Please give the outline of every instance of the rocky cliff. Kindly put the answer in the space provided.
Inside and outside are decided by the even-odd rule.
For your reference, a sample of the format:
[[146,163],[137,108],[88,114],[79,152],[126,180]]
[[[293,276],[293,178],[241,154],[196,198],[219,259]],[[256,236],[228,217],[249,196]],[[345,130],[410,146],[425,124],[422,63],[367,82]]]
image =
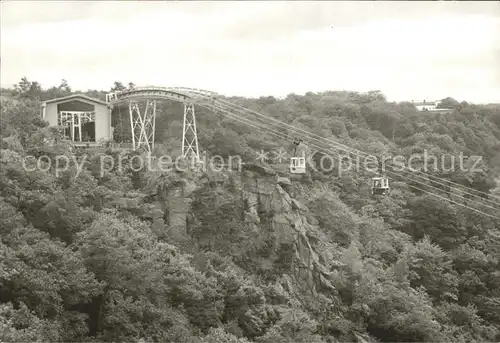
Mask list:
[[[201,248],[217,235],[228,233],[227,229],[222,228],[223,225],[233,225],[233,229],[241,228],[241,232],[236,232],[235,236],[244,234],[247,239],[242,249],[234,249],[242,244],[226,234],[224,240],[229,246],[221,245],[221,241],[217,242],[221,251],[245,260],[247,266],[254,266],[262,273],[279,271],[285,281],[284,285],[291,293],[315,297],[320,292],[335,292],[329,277],[331,270],[324,265],[331,258],[316,244],[321,243],[321,233],[318,226],[318,221],[307,205],[306,195],[302,185],[285,175],[279,175],[273,170],[259,165],[248,165],[240,172],[212,173],[208,172],[199,174],[184,183],[180,183],[169,189],[163,206],[165,211],[166,229],[170,238],[176,241],[188,241]],[[224,214],[216,215],[217,219],[211,220],[210,212],[230,208],[231,216],[227,221],[217,222]],[[243,250],[253,244],[258,246],[253,250],[248,250],[245,255]]]

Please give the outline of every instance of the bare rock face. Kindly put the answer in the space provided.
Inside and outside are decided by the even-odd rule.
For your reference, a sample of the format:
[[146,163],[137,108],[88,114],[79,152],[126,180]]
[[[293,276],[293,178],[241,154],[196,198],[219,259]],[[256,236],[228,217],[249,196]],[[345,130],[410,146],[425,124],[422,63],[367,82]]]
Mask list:
[[170,231],[169,234],[175,241],[180,243],[188,240],[186,219],[190,206],[190,199],[185,196],[185,190],[186,186],[182,185],[177,186],[168,190],[166,202],[167,212],[167,223]]
[[143,200],[134,193],[130,193],[132,194],[126,194],[125,197],[122,197],[112,201],[111,206],[121,209],[133,210],[134,209],[138,208],[143,202]]
[[262,175],[263,176],[272,176],[276,175],[276,171],[268,166],[257,164],[245,164],[243,167],[243,172],[251,172]]
[[[242,200],[241,218],[234,218],[239,220],[258,236],[257,241],[265,236],[268,251],[263,254],[265,257],[250,253],[246,258],[254,259],[277,270],[291,280],[295,288],[294,293],[315,295],[319,289],[334,291],[333,287],[328,280],[329,273],[321,262],[326,258],[320,256],[310,238],[310,233],[317,230],[318,221],[303,202],[291,197],[288,191],[292,185],[288,178],[278,176],[271,170],[266,167],[247,165],[241,174],[237,173],[214,175],[204,175],[195,182],[184,182],[168,190],[165,204],[169,234],[177,243],[190,240],[186,223],[189,217],[194,216],[203,220],[203,215],[199,213],[190,213],[191,198],[196,196],[196,189],[205,189],[215,196],[215,200],[208,206],[215,208],[224,203],[224,194],[233,193]],[[227,237],[228,245],[225,253],[237,251],[231,244],[231,237]]]
[[257,213],[261,228],[272,234],[274,241],[272,245],[275,250],[272,262],[276,265],[282,265],[283,260],[287,261],[286,266],[283,272],[291,277],[300,288],[299,292],[309,291],[313,294],[317,291],[317,287],[326,288],[333,290],[333,286],[328,281],[328,273],[320,262],[318,255],[308,237],[308,232],[317,228],[318,222],[310,212],[305,204],[291,197],[289,193],[283,189],[292,184],[288,179],[281,177],[276,177],[267,173],[258,174],[253,170],[242,174],[242,188],[241,193],[246,206],[244,220],[253,220],[252,223],[256,223],[255,217]]
[[281,186],[290,186],[291,184],[291,182],[289,178],[280,176],[276,176],[276,183]]

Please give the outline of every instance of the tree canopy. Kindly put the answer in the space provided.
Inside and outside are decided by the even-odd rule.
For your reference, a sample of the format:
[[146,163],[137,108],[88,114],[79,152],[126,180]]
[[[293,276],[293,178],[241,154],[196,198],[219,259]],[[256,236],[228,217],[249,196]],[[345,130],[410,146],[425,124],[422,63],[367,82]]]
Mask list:
[[[371,342],[500,341],[500,221],[415,189],[404,177],[394,181],[389,197],[370,197],[369,174],[350,171],[343,174],[310,170],[300,179],[278,172],[279,165],[251,162],[244,171],[165,172],[134,168],[132,157],[138,153],[110,149],[73,151],[58,138],[59,132],[40,119],[39,101],[76,93],[65,79],[56,87],[44,88],[37,82],[24,78],[9,91],[11,100],[2,101],[0,181],[0,341],[80,342],[117,341],[146,342]],[[409,103],[390,103],[379,90],[366,93],[329,91],[321,93],[292,94],[284,98],[227,98],[232,102],[371,154],[385,152],[406,156],[426,150],[439,157],[460,154],[482,156],[481,171],[467,173],[457,169],[433,174],[474,189],[500,203],[500,106],[460,103],[448,97],[440,104],[454,111],[439,114],[419,112]],[[201,150],[224,157],[239,155],[248,160],[262,150],[292,149],[292,143],[200,108],[197,122]],[[166,102],[157,110],[157,155],[176,151],[182,132],[178,104]],[[27,169],[22,160],[43,155],[54,161],[58,155],[73,156],[66,171],[56,174],[53,169]],[[107,90],[89,90],[84,93],[104,100],[105,92],[135,87],[134,83],[116,82]],[[114,159],[115,167],[101,175],[99,165],[104,157]],[[449,200],[459,196],[444,188],[441,194]],[[462,203],[473,207],[472,198],[458,197]],[[85,159],[81,172],[74,162]],[[125,161],[118,169],[118,160]]]

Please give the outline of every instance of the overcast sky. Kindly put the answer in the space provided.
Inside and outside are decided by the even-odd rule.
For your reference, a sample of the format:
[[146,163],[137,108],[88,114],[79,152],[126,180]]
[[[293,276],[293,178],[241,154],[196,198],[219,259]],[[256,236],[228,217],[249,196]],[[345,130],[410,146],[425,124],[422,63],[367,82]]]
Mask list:
[[268,95],[282,96],[293,92],[303,94],[308,91],[341,90],[382,90],[390,100],[434,100],[449,96],[474,102],[500,102],[500,2],[289,2],[148,2],[131,1],[99,2],[1,1],[1,86],[10,86],[24,76],[39,82],[45,87],[56,85],[64,78],[76,89],[109,89],[115,80],[143,85],[179,86],[209,89],[227,95],[261,96]]

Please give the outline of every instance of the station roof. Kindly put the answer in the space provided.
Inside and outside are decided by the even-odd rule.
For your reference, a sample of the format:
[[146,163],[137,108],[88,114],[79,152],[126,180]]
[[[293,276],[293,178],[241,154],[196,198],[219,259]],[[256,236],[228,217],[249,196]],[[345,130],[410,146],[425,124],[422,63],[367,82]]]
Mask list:
[[51,103],[57,103],[65,101],[80,99],[84,99],[88,101],[103,105],[108,105],[107,103],[99,99],[90,97],[83,94],[75,94],[67,96],[53,99],[51,99],[43,102],[46,104]]

